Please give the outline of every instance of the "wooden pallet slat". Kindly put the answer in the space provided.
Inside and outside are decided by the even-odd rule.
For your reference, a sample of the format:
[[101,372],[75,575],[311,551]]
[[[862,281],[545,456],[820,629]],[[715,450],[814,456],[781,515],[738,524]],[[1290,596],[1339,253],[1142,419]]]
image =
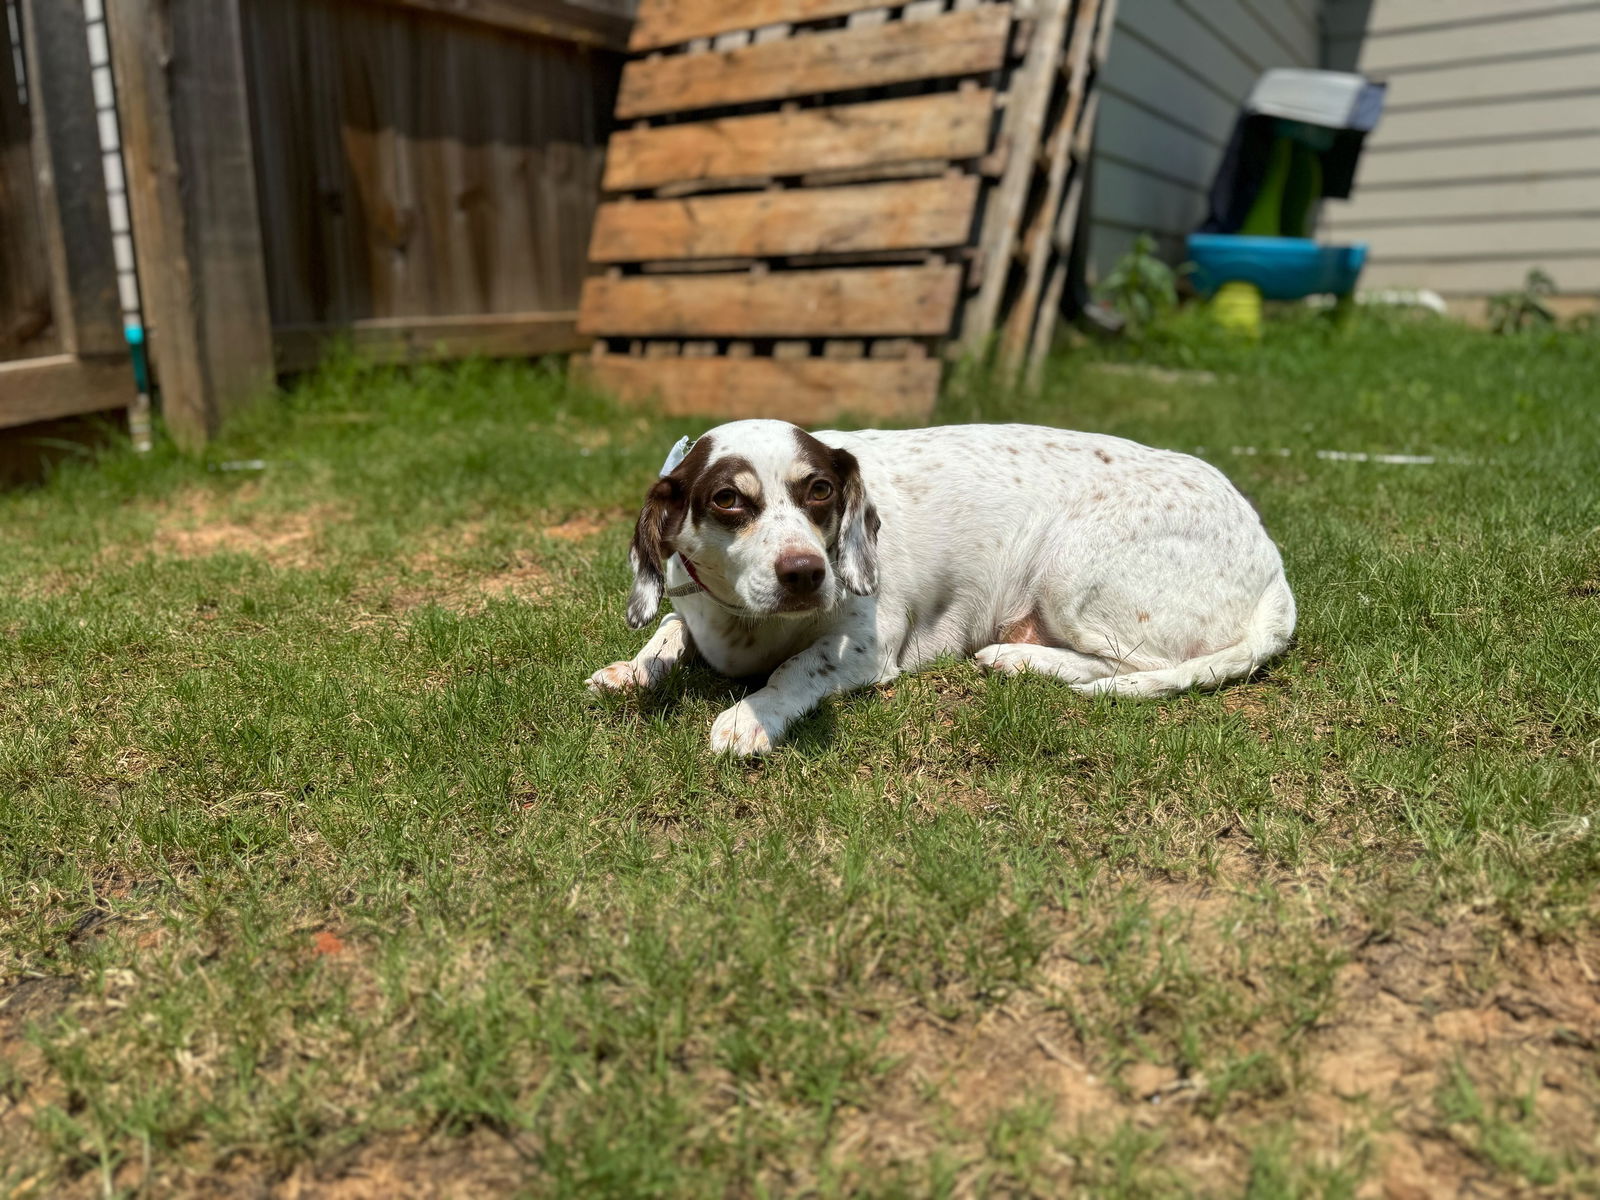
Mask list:
[[611,203],[600,208],[589,252],[592,261],[606,263],[654,260],[799,256],[948,247],[964,244],[969,237],[980,184],[974,175],[953,175],[930,179],[846,187],[800,189]]
[[636,52],[650,50],[737,30],[753,30],[767,26],[830,18],[884,6],[885,0],[648,0],[640,5],[630,41],[630,49]]
[[614,191],[639,190],[677,182],[794,175],[813,171],[861,168],[932,159],[972,160],[986,153],[994,95],[988,88],[788,112],[762,114],[620,132],[613,136],[605,169],[604,188]]
[[940,365],[936,359],[722,358],[647,359],[621,355],[608,355],[587,361],[584,371],[592,383],[633,402],[656,402],[667,415],[715,413],[728,419],[764,417],[778,413],[799,424],[814,424],[851,413],[895,420],[927,419],[938,389]]
[[741,47],[714,53],[689,54],[634,60],[624,68],[616,115],[625,119],[765,100],[775,100],[912,81],[982,73],[995,70],[1003,63],[1012,19],[1009,4],[993,4],[913,22],[900,22],[863,30],[846,29]]
[[742,274],[592,278],[585,285],[579,320],[579,333],[618,336],[820,337],[832,335],[906,335],[941,336],[949,330],[962,273],[957,265],[799,271],[764,275]]
[[1001,362],[1008,370],[1015,371],[1020,367],[1033,338],[1041,295],[1047,284],[1051,257],[1056,248],[1057,220],[1074,163],[1073,152],[1086,95],[1087,68],[1096,39],[1100,0],[1080,0],[1072,27],[1068,51],[1069,73],[1065,103],[1045,150],[1047,164],[1044,199],[1020,236],[1018,247],[1024,257],[1022,288],[1006,318],[1000,341]]

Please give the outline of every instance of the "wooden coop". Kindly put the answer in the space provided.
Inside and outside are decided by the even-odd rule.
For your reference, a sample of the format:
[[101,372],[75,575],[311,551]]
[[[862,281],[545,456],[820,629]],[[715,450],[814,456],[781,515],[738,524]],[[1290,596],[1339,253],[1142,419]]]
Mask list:
[[841,413],[917,419],[932,410],[944,364],[963,355],[991,357],[1012,377],[1039,364],[1048,350],[1068,272],[1094,122],[1094,83],[1109,43],[1116,0],[923,0],[887,8],[872,0],[641,0],[623,73],[589,259],[602,270],[584,286],[578,329],[596,340],[586,368],[594,382],[631,399],[656,398],[667,412],[779,416],[809,424]]

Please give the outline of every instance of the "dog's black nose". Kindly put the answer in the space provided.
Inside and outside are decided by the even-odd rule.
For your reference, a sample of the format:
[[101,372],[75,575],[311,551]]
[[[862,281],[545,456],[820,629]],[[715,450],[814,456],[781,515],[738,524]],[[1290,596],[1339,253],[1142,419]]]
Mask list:
[[826,560],[815,552],[786,552],[779,557],[776,564],[776,572],[780,585],[789,595],[800,596],[812,594],[819,589],[826,575]]

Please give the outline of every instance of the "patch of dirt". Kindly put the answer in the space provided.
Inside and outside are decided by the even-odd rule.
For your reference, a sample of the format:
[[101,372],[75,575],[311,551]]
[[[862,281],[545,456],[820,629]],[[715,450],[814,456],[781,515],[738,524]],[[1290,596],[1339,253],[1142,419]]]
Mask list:
[[531,549],[519,548],[510,551],[502,565],[487,573],[470,568],[451,552],[477,547],[484,537],[483,522],[469,522],[441,532],[436,541],[407,559],[402,573],[358,595],[363,610],[357,625],[371,624],[382,617],[402,616],[430,604],[464,616],[481,611],[492,599],[536,600],[548,594],[554,585],[550,572]]
[[[1041,1099],[1052,1106],[1051,1123],[1064,1131],[1095,1123],[1122,1104],[1115,1086],[1099,1076],[1082,1060],[1076,1037],[1060,1013],[1047,1013],[1023,998],[1014,1006],[1004,1006],[972,1022],[947,1022],[916,1006],[893,1019],[880,1050],[894,1064],[868,1102],[843,1112],[830,1154],[841,1167],[853,1160],[878,1166],[921,1163],[936,1149],[955,1159],[980,1159],[988,1131],[995,1122],[1024,1102]],[[1071,1183],[1071,1162],[1064,1159],[1045,1168],[1048,1179],[1063,1188]],[[954,1194],[973,1195],[971,1179]]]
[[[506,1139],[485,1129],[461,1137],[422,1141],[390,1139],[369,1143],[334,1167],[301,1166],[267,1192],[274,1200],[391,1200],[395,1197],[436,1200],[515,1194],[527,1186],[534,1172],[521,1153]],[[226,1188],[214,1193],[219,1197],[239,1194]]]
[[566,541],[582,541],[598,535],[626,516],[625,510],[617,508],[606,510],[573,514],[558,524],[546,527],[542,530],[546,537]]
[[[1158,1146],[1148,1166],[1220,1194],[1242,1194],[1251,1179],[1252,1151],[1270,1130],[1292,1129],[1297,1165],[1355,1165],[1362,1179],[1356,1195],[1380,1200],[1561,1194],[1570,1166],[1591,1179],[1600,1159],[1594,1062],[1600,1045],[1600,943],[1551,944],[1514,940],[1465,920],[1444,928],[1428,926],[1355,948],[1333,977],[1331,1001],[1304,1034],[1294,1034],[1268,1006],[1239,1033],[1235,1054],[1265,1053],[1278,1064],[1282,1084],[1222,1093],[1163,1058],[1163,1032],[1151,1025],[1123,1045],[1143,1045],[1152,1056],[1117,1066],[1097,1058],[1110,1043],[1079,1033],[1106,985],[1100,964],[1083,965],[1081,936],[1065,936],[1043,956],[1039,984],[976,1017],[947,1022],[916,1003],[891,1016],[881,1048],[892,1064],[875,1089],[841,1114],[832,1159],[844,1171],[925,1163],[934,1151],[974,1167],[959,1176],[953,1195],[979,1195],[995,1189],[993,1142],[1009,1113],[1041,1105],[1046,1138],[1029,1180],[1005,1180],[1006,1194],[1058,1194],[1101,1186],[1089,1147],[1106,1144],[1121,1125],[1150,1132]],[[1204,974],[1223,969],[1220,928],[1237,915],[1217,888],[1157,884],[1150,911],[1195,909],[1183,938],[1185,951]],[[1270,994],[1272,983],[1253,966],[1240,999]],[[1481,1105],[1482,1117],[1467,1115],[1451,1096],[1465,1090]],[[1227,863],[1222,876],[1248,874],[1246,864]]]
[[[1440,1112],[1440,1096],[1463,1085],[1480,1093],[1490,1121],[1524,1127],[1535,1147],[1568,1146],[1594,1160],[1597,1148],[1593,1087],[1595,1051],[1600,1045],[1600,988],[1589,960],[1597,947],[1509,940],[1491,948],[1466,924],[1441,929],[1419,929],[1362,950],[1338,974],[1333,1009],[1309,1040],[1307,1114],[1332,1128],[1347,1127],[1361,1111],[1388,1113],[1393,1126],[1378,1139],[1381,1155],[1373,1196],[1504,1196],[1508,1176],[1496,1166],[1490,1134]],[[1521,1122],[1494,1111],[1496,1097],[1526,1097],[1532,1112]]]
[[[321,505],[289,512],[238,513],[237,504],[248,496],[233,495],[231,504],[209,492],[194,491],[177,499],[161,517],[151,543],[157,554],[186,559],[207,557],[222,553],[246,554],[259,557],[278,567],[305,568],[313,565],[317,540],[322,530],[339,518],[333,506]],[[219,509],[233,509],[232,515]]]

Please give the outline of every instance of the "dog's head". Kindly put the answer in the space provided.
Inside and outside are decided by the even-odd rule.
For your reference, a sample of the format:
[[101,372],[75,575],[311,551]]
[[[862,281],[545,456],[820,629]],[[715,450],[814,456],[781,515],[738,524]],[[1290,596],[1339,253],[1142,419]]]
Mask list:
[[753,617],[804,616],[833,607],[845,592],[866,596],[877,588],[877,515],[866,495],[854,455],[825,445],[797,427],[781,421],[751,420],[725,424],[699,437],[685,458],[651,488],[640,514],[630,553],[635,579],[628,607],[629,625],[639,629],[655,615],[663,592],[663,565],[674,552],[683,556],[700,585],[721,603]]

